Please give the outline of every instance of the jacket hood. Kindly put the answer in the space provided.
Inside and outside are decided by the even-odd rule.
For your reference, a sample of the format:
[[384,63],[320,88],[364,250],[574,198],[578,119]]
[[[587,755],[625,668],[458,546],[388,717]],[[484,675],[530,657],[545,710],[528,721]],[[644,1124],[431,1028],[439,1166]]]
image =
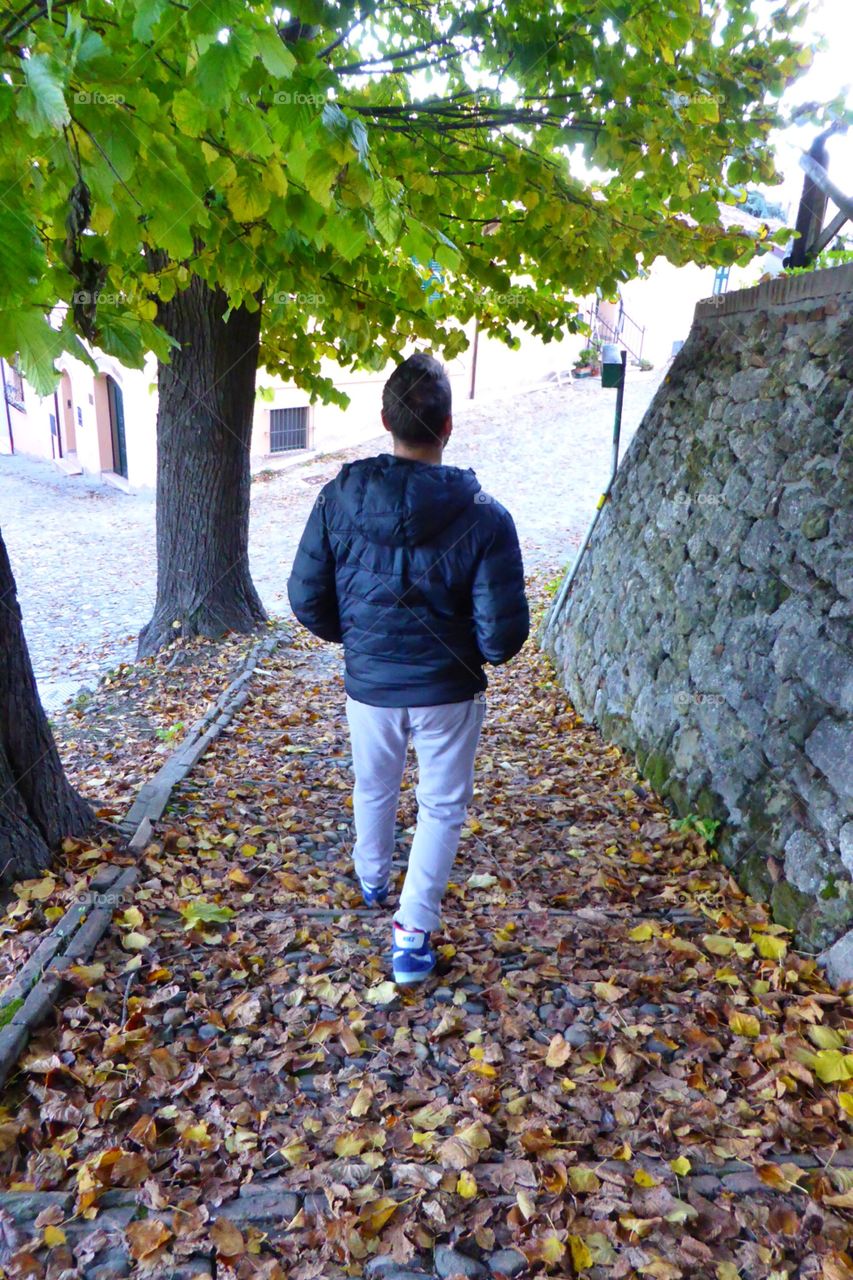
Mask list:
[[392,546],[415,546],[428,541],[453,522],[474,500],[481,487],[473,470],[402,459],[388,453],[344,465],[334,483],[340,503],[360,532],[372,542]]

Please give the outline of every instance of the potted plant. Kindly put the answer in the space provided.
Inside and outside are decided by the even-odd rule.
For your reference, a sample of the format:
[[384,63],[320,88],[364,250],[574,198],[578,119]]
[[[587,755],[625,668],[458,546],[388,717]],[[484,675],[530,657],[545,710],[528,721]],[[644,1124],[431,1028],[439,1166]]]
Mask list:
[[573,376],[577,378],[588,377],[596,377],[600,375],[600,344],[591,343],[588,347],[581,350],[573,366]]

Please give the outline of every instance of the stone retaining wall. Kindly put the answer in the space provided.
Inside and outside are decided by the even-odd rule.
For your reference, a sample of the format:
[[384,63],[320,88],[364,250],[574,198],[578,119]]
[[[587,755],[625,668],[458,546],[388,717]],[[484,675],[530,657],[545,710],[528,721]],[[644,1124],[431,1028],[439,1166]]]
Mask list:
[[699,304],[689,339],[662,385],[627,452],[563,613],[548,637],[548,647],[578,711],[599,724],[605,735],[636,754],[641,770],[682,815],[693,812],[723,820],[719,849],[753,896],[771,900],[777,919],[796,928],[802,946],[817,952],[853,926],[853,343],[853,266],[790,278]]

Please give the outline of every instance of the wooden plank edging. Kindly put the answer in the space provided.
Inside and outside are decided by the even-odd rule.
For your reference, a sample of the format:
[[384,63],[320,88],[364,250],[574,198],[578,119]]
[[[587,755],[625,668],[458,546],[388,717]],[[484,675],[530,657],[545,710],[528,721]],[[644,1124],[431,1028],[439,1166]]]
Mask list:
[[[139,875],[138,865],[104,867],[95,875],[86,891],[70,906],[22,968],[0,999],[0,1084],[2,1088],[28,1042],[32,1031],[49,1016],[66,983],[66,974],[70,964],[83,964],[89,959],[111,923],[114,912],[135,885]],[[161,817],[174,790],[248,699],[250,678],[260,662],[272,654],[280,639],[274,632],[263,637],[252,649],[242,668],[202,717],[196,722],[154,777],[143,784],[119,827],[128,838],[128,850],[140,855],[153,835],[153,824]]]

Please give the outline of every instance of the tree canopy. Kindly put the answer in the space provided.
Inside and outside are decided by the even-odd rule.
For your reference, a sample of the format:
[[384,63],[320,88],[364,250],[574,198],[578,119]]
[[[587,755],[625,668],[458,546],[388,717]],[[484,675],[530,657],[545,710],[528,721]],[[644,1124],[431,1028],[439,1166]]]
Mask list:
[[[42,391],[54,384],[53,360],[65,349],[84,355],[77,333],[133,366],[150,350],[165,358],[169,343],[156,323],[159,301],[170,299],[195,274],[224,289],[233,305],[264,306],[262,363],[316,393],[335,394],[319,370],[322,357],[380,367],[416,335],[452,357],[467,344],[462,324],[476,315],[484,329],[510,341],[514,323],[549,339],[574,324],[573,298],[598,286],[606,293],[657,256],[726,264],[749,256],[757,246],[740,232],[719,226],[718,205],[732,184],[774,180],[767,135],[779,122],[778,96],[810,59],[794,35],[805,5],[786,3],[764,18],[753,0],[672,0],[668,5],[604,0],[493,0],[405,5],[304,0],[296,16],[251,0],[31,0],[3,16],[0,91],[0,355],[20,354],[25,375]],[[423,289],[425,273],[441,286]]]

